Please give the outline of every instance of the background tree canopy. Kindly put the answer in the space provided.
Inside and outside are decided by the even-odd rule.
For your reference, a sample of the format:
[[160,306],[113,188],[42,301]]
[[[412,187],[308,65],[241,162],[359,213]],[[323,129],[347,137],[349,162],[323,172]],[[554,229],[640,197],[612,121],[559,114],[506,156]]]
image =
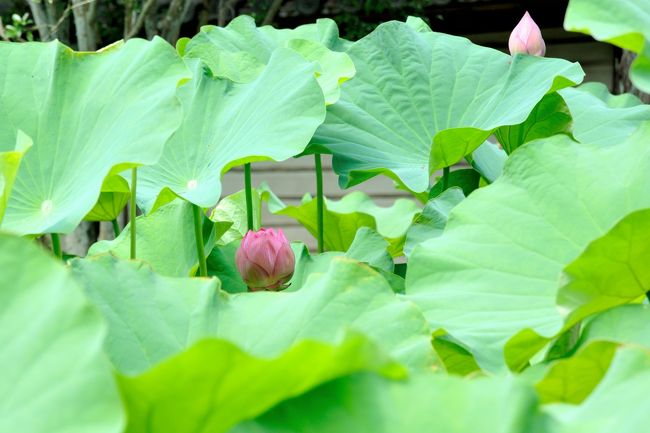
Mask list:
[[286,28],[310,22],[321,16],[336,20],[343,38],[355,40],[369,33],[378,23],[393,19],[404,20],[408,15],[421,16],[437,31],[455,34],[463,34],[505,31],[512,28],[514,18],[521,16],[524,10],[530,10],[542,27],[561,26],[561,16],[552,12],[566,9],[567,0],[528,0],[524,1],[502,0],[0,0],[0,15],[2,19],[0,38],[7,40],[47,40],[58,39],[81,50],[94,50],[118,40],[139,36],[150,39],[157,34],[174,44],[179,37],[194,35],[201,26],[208,24],[225,25],[236,16],[246,14],[254,17],[258,25],[271,24]]

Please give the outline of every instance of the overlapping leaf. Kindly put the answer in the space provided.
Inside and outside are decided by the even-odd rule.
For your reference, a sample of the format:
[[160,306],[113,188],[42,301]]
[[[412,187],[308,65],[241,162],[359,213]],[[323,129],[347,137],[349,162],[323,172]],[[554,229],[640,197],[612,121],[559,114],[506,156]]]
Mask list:
[[159,162],[155,166],[141,168],[138,173],[138,202],[143,209],[150,211],[168,199],[166,194],[156,203],[161,190],[168,189],[185,199],[202,207],[214,206],[221,194],[221,174],[231,167],[246,162],[269,159],[284,160],[302,152],[317,127],[323,120],[325,113],[322,93],[313,75],[313,67],[298,55],[286,49],[277,49],[271,55],[268,65],[253,82],[238,85],[226,79],[212,77],[196,59],[190,63],[195,77],[177,90],[184,111],[181,126],[171,137]]
[[[374,229],[390,243],[389,252],[394,256],[401,255],[405,239],[406,232],[414,215],[420,212],[420,208],[414,201],[407,199],[397,199],[391,207],[381,207],[375,204],[368,195],[360,191],[355,191],[346,195],[339,201],[325,199],[324,228],[324,241],[326,250],[343,251],[348,250],[359,228],[368,227]],[[301,204],[296,206],[286,205],[266,187],[262,187],[263,193],[268,201],[269,210],[275,214],[288,216],[300,222],[312,235],[317,236],[318,231],[317,220],[317,201],[308,194],[304,196]]]
[[244,423],[232,430],[232,433],[270,433],[301,432],[338,433],[342,432],[405,433],[437,432],[452,433],[531,433],[537,412],[537,400],[533,389],[514,379],[501,377],[468,381],[460,378],[429,374],[416,375],[403,382],[390,381],[366,374],[343,378],[324,385],[304,395],[280,404],[254,421]]
[[[177,200],[158,209],[150,214],[137,217],[136,230],[136,254],[137,258],[147,262],[154,270],[162,275],[182,277],[189,276],[194,273],[198,265],[198,256],[196,250],[196,239],[194,229],[194,218],[191,204],[182,200]],[[117,238],[113,240],[100,241],[92,245],[88,252],[89,256],[107,254],[126,259],[130,257],[131,224],[127,224]],[[209,254],[216,240],[230,227],[230,223],[213,223],[205,218],[203,230],[206,254]]]
[[[642,130],[622,145],[604,147],[577,144],[563,135],[525,145],[510,157],[503,175],[493,184],[474,193],[452,211],[447,228],[443,235],[423,243],[410,258],[407,280],[407,297],[422,307],[433,329],[443,328],[470,349],[483,368],[497,369],[505,364],[503,346],[513,335],[527,329],[505,355],[519,360],[510,364],[519,367],[541,347],[530,343],[540,336],[552,337],[563,328],[564,319],[555,305],[561,272],[594,240],[606,234],[621,219],[631,212],[650,206],[650,175],[644,167],[650,162],[650,149],[646,144],[650,131]],[[633,249],[630,256],[620,257],[621,261],[635,263],[643,249]],[[622,283],[610,289],[618,292],[626,289]],[[584,278],[597,276],[598,265]],[[620,236],[612,235],[612,241]]]
[[433,170],[455,163],[478,147],[497,127],[522,123],[538,102],[548,93],[580,82],[584,74],[579,66],[563,60],[519,55],[512,57],[495,50],[475,45],[463,38],[422,30],[418,32],[409,23],[389,22],[379,26],[369,35],[358,41],[347,51],[357,67],[355,78],[343,84],[341,99],[329,107],[326,121],[318,130],[312,142],[315,148],[326,148],[334,154],[334,169],[340,176],[340,184],[345,187],[357,184],[381,172],[400,181],[412,191],[421,192],[429,188],[429,177]]
[[124,426],[124,416],[116,385],[113,380],[109,363],[102,354],[102,344],[106,329],[99,314],[90,307],[79,287],[63,266],[28,241],[0,234],[0,363],[0,432],[43,433],[85,432],[92,433],[120,433]]
[[171,46],[158,37],[151,41],[133,39],[123,44],[116,44],[96,53],[77,53],[57,42],[43,43],[1,44],[0,55],[4,60],[0,68],[0,151],[13,150],[17,130],[21,130],[33,140],[33,147],[25,155],[18,171],[2,225],[3,229],[23,234],[34,234],[54,232],[65,233],[72,231],[97,201],[102,183],[111,170],[124,169],[130,165],[151,164],[158,160],[166,141],[180,123],[181,109],[175,97],[177,83],[189,75],[183,63]]
[[271,26],[256,27],[254,19],[248,16],[238,16],[225,27],[211,26],[203,26],[200,32],[185,45],[183,52],[186,57],[202,59],[216,76],[228,78],[236,82],[249,82],[258,76],[268,64],[274,50],[278,48],[288,48],[299,54],[307,60],[315,62],[318,66],[316,74],[327,104],[331,104],[338,100],[340,92],[340,84],[354,76],[355,67],[348,55],[343,52],[350,43],[339,38],[336,23],[329,19],[320,19],[316,23],[300,26],[295,29],[276,29]]
[[362,335],[350,334],[337,344],[333,345],[310,341],[304,341],[272,359],[257,358],[248,354],[233,344],[222,340],[206,340],[138,377],[122,377],[120,383],[122,392],[125,398],[129,419],[126,433],[180,431],[188,433],[215,432],[225,432],[237,423],[257,416],[285,399],[301,394],[324,382],[359,371],[374,371],[392,378],[399,378],[405,375],[403,368],[388,358]]
[[552,433],[606,433],[615,431],[622,433],[634,433],[643,431],[648,427],[644,414],[650,411],[650,399],[646,390],[650,384],[650,353],[646,348],[630,347],[619,349],[605,377],[590,396],[580,406],[568,405],[553,405],[545,409],[553,415],[557,422],[547,432]]
[[650,92],[650,11],[647,0],[570,0],[564,23],[565,30],[576,31],[592,35],[595,39],[611,43],[624,49],[632,51],[638,54],[631,66],[630,76],[634,84],[643,91]]
[[[431,366],[435,361],[430,342],[430,332],[422,314],[413,304],[399,300],[385,280],[368,266],[346,258],[334,259],[325,273],[312,275],[300,290],[293,292],[271,292],[231,294],[221,293],[218,298],[210,295],[211,287],[192,282],[196,291],[205,287],[191,297],[189,288],[182,288],[184,280],[173,280],[156,277],[149,269],[113,263],[116,259],[108,257],[75,262],[75,272],[83,274],[81,279],[105,315],[112,329],[107,350],[111,359],[120,361],[115,365],[123,372],[140,372],[148,365],[160,361],[182,347],[196,335],[222,338],[237,344],[240,348],[254,356],[271,357],[278,356],[299,341],[307,339],[331,343],[337,341],[344,329],[352,329],[367,335],[397,360],[414,369]],[[180,335],[187,335],[187,339],[171,344]],[[115,270],[119,270],[125,275],[116,281]]]
[[595,144],[617,144],[629,138],[645,122],[650,121],[650,106],[644,104],[636,97],[630,94],[614,95],[610,94],[606,86],[601,83],[586,83],[577,88],[569,88],[558,91],[566,103],[573,119],[573,136],[580,142]]

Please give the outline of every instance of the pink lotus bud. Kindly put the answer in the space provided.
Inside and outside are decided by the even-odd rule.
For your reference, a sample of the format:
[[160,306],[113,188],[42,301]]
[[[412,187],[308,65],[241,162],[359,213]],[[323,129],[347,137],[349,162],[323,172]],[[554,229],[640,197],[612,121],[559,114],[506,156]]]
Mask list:
[[527,11],[518,24],[511,33],[509,41],[509,48],[511,55],[518,53],[522,53],[537,56],[544,56],[546,48],[540,29],[530,16]]
[[251,291],[270,290],[279,290],[286,287],[285,283],[290,279],[294,271],[295,257],[289,243],[281,229],[277,233],[272,229],[263,228],[256,232],[249,230],[244,237],[236,254],[236,262],[239,272]]

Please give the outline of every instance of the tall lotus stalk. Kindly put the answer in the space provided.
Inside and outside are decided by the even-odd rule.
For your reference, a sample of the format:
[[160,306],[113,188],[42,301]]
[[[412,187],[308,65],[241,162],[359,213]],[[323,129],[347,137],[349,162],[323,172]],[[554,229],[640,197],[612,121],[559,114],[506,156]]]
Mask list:
[[317,240],[319,254],[324,252],[324,205],[323,182],[323,177],[321,155],[320,153],[315,153],[316,188],[317,212],[317,229],[318,227]]
[[203,277],[207,277],[207,266],[205,252],[205,246],[203,236],[203,211],[201,207],[195,204],[192,205],[193,210],[194,222],[195,235],[196,243],[197,255],[199,263],[199,275]]
[[133,167],[131,173],[131,186],[130,209],[130,257],[133,261],[136,257],[136,201],[137,179],[137,168]]
[[51,240],[52,252],[57,258],[62,259],[62,250],[60,241],[60,237],[58,233],[52,233],[50,234]]
[[251,164],[247,162],[244,166],[245,188],[245,194],[247,213],[247,227],[249,231],[255,229],[254,224],[253,208],[252,195],[252,185]]

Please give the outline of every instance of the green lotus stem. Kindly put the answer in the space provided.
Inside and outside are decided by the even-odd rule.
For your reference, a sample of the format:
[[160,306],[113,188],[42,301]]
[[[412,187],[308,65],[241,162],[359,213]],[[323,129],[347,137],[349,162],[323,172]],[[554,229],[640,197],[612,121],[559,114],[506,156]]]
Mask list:
[[324,253],[324,206],[323,183],[323,178],[321,157],[320,153],[314,153],[315,160],[316,182],[317,218],[318,234],[317,239],[319,253]]
[[445,191],[448,189],[449,183],[450,168],[448,166],[443,168],[442,186],[442,190]]
[[60,259],[63,257],[62,252],[61,244],[59,234],[57,233],[51,233],[51,239],[52,251],[55,256]]
[[137,178],[137,168],[133,167],[131,174],[131,186],[130,209],[130,222],[129,220],[130,228],[130,257],[133,261],[136,257],[136,200]]
[[207,265],[206,260],[202,226],[202,208],[194,204],[192,205],[194,217],[194,227],[196,242],[197,254],[199,261],[199,275],[202,277],[207,277]]
[[648,291],[647,293],[646,291],[646,296],[650,302],[650,291]]
[[119,236],[120,232],[120,227],[118,222],[117,219],[114,219],[111,221],[114,232],[114,237],[116,238]]
[[245,193],[247,213],[247,220],[248,230],[254,230],[253,204],[252,195],[252,187],[251,164],[247,162],[244,166],[245,186]]

